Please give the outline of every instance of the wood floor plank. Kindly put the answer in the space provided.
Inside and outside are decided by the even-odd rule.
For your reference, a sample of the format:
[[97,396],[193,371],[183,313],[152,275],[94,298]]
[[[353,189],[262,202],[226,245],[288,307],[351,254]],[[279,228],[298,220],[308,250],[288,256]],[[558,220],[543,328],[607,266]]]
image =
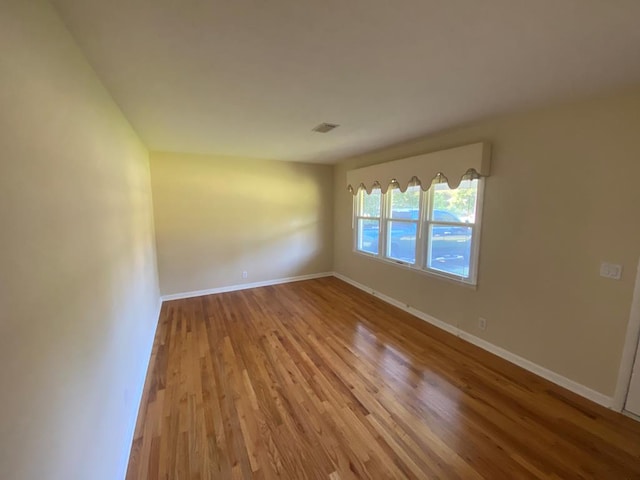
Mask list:
[[333,277],[320,279],[167,302],[163,304],[130,457],[127,480],[256,479],[487,479],[640,479],[640,423],[603,408],[418,319]]

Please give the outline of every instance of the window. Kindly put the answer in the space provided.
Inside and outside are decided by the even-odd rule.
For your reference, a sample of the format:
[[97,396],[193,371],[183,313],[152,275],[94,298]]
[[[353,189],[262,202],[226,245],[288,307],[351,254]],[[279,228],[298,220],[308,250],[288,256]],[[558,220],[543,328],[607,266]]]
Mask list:
[[380,247],[380,229],[382,205],[382,195],[380,189],[373,189],[371,194],[367,194],[364,190],[360,191],[356,198],[356,229],[357,233],[356,238],[356,250],[371,254],[378,255]]
[[355,239],[356,251],[387,261],[471,284],[476,284],[480,213],[483,179],[463,179],[457,189],[452,189],[445,183],[435,183],[425,192],[417,185],[409,186],[404,193],[395,185],[390,186],[385,195],[378,189],[369,194],[363,190],[358,192],[355,202]]
[[432,185],[428,192],[427,237],[427,249],[426,268],[465,279],[470,279],[474,262],[472,246],[476,221],[476,207],[478,195],[478,180],[463,180],[457,189],[450,189],[446,183],[440,183]]
[[409,186],[404,193],[398,188],[390,188],[386,195],[388,199],[388,211],[386,223],[386,243],[385,256],[389,258],[410,263],[415,263],[416,257],[416,240],[419,226],[420,186]]

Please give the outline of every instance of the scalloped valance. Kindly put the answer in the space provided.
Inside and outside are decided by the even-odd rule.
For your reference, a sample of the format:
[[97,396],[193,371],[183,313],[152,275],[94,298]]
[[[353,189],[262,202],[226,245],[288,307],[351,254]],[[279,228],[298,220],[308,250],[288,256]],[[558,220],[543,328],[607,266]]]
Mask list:
[[391,185],[399,187],[403,193],[410,184],[419,184],[423,190],[427,190],[436,178],[447,182],[450,188],[454,189],[458,187],[463,178],[474,178],[490,176],[490,144],[486,142],[480,142],[459,147],[428,153],[348,171],[347,176],[347,189],[355,195],[363,187],[369,194],[375,188],[380,188],[384,194]]

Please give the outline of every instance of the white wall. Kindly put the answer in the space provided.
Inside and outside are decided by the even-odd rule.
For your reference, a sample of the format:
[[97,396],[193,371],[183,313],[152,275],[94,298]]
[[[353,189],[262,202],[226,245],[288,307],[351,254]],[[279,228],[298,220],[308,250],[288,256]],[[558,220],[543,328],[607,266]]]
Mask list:
[[5,0],[0,3],[0,383],[0,478],[6,480],[112,480],[123,478],[138,401],[156,325],[159,294],[156,270],[148,153],[84,59],[55,12],[44,0]]
[[[378,291],[609,397],[614,393],[632,297],[634,274],[640,251],[640,225],[637,221],[640,202],[640,87],[578,102],[476,123],[343,161],[335,170],[335,270]],[[486,182],[477,290],[372,260],[352,252],[351,196],[346,190],[346,172],[350,169],[483,140],[493,143],[492,174]],[[621,264],[625,270],[621,281],[612,281],[598,276],[601,260]],[[488,319],[487,331],[478,330],[478,316]]]

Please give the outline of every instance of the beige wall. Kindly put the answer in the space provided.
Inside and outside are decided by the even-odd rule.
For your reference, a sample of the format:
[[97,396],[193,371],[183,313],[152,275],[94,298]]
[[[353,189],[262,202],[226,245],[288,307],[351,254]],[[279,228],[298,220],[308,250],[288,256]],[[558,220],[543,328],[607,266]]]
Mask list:
[[[151,153],[151,170],[161,290],[162,294],[174,294],[330,271],[332,267],[333,176],[331,166],[210,156],[162,153]],[[248,279],[242,279],[242,271],[248,271]]]
[[[335,270],[433,316],[606,395],[613,394],[629,314],[635,269],[640,253],[640,224],[637,217],[640,203],[640,88],[613,96],[483,122],[345,161],[335,169]],[[351,197],[345,189],[347,169],[482,140],[493,143],[492,176],[487,180],[479,265],[479,282],[476,290],[371,260],[352,252]],[[622,264],[625,270],[621,282],[599,278],[599,263],[604,260]],[[480,315],[489,321],[485,332],[476,328]]]
[[113,480],[123,477],[138,402],[157,319],[158,293],[147,152],[93,73],[50,5],[40,0],[9,0],[0,2],[0,358],[0,478],[7,480]]
[[[484,122],[346,161],[337,167],[160,153],[151,155],[159,264],[164,295],[334,270],[607,395],[613,394],[632,294],[634,270],[640,251],[640,226],[636,220],[640,196],[640,89],[615,96]],[[43,0],[0,2],[0,193],[0,386],[0,479],[94,480],[122,478],[157,317],[158,294],[148,154],[77,48],[53,10]],[[351,198],[344,188],[346,169],[486,139],[494,144],[493,175],[487,182],[478,289],[471,289],[369,260],[351,253]],[[619,262],[626,268],[620,283],[598,277],[600,260]],[[487,331],[476,330],[478,315],[488,319]]]

